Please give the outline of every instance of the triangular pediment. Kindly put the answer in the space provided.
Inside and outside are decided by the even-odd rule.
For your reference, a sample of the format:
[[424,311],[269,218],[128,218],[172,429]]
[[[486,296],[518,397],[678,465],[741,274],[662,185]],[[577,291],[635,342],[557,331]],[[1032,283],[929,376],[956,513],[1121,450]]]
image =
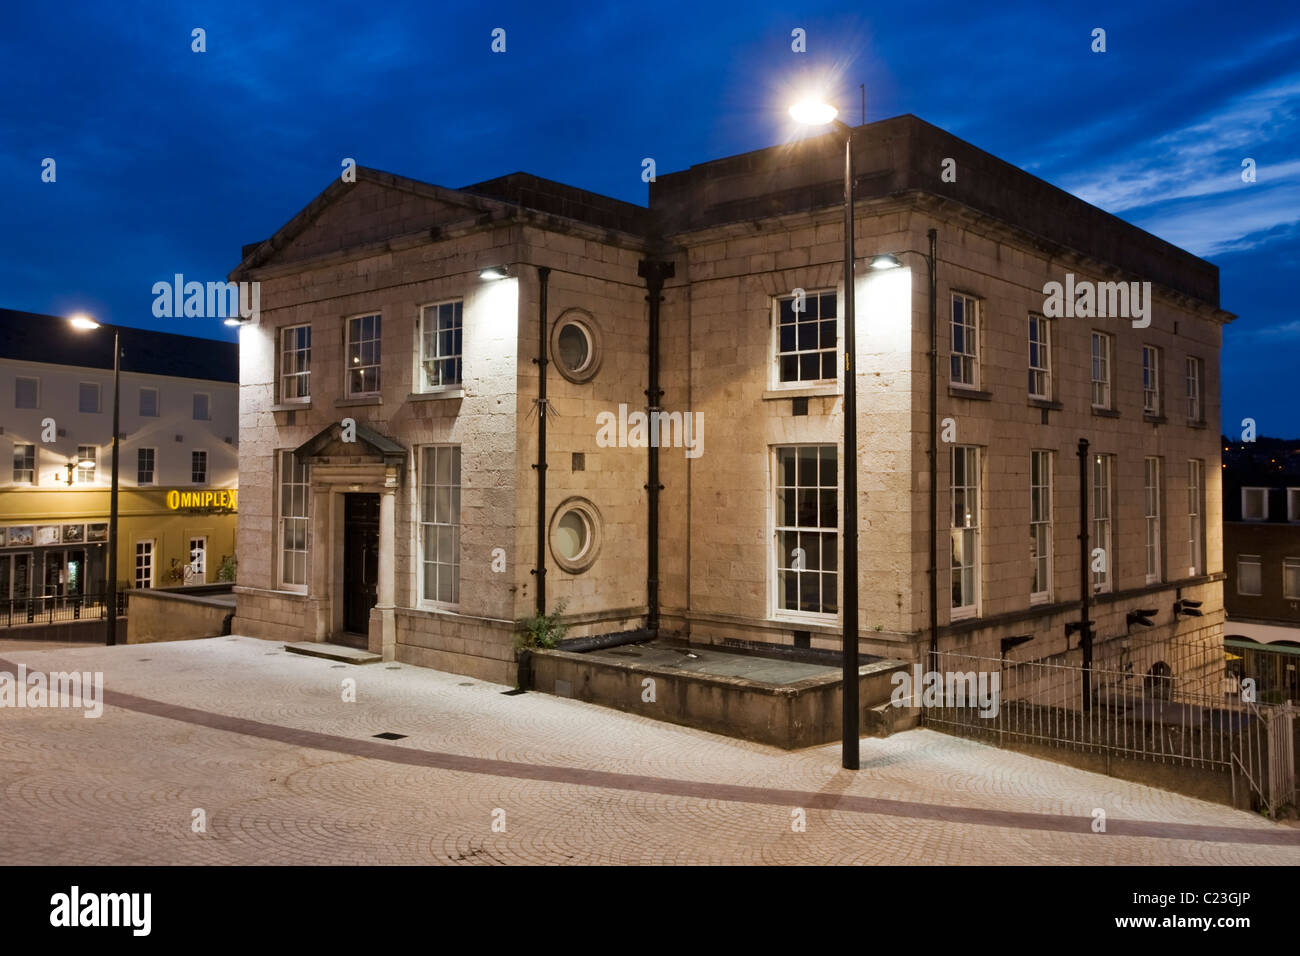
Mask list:
[[[332,423],[293,451],[298,460],[306,463],[328,460],[369,460],[378,464],[404,466],[407,460],[407,451],[406,447],[360,422],[353,422],[347,433],[341,423]],[[354,436],[354,441],[344,440],[350,434]]]
[[269,239],[248,249],[238,270],[286,264],[361,249],[398,237],[432,231],[455,224],[471,223],[483,217],[503,218],[513,211],[509,203],[413,180],[364,167],[356,167],[356,182],[335,181]]

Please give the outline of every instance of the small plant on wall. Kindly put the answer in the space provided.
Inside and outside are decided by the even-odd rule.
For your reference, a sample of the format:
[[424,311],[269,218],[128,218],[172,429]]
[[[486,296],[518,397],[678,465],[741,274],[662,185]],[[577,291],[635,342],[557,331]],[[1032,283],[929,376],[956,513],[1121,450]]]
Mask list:
[[184,568],[174,557],[171,561],[171,565],[163,575],[165,582],[170,585],[179,585],[184,583]]
[[217,572],[217,580],[225,582],[233,582],[236,580],[237,566],[237,558],[233,555],[228,556],[223,556]]
[[560,619],[565,607],[565,601],[557,603],[549,615],[535,615],[520,622],[521,631],[516,636],[516,649],[554,648],[563,638],[568,628]]

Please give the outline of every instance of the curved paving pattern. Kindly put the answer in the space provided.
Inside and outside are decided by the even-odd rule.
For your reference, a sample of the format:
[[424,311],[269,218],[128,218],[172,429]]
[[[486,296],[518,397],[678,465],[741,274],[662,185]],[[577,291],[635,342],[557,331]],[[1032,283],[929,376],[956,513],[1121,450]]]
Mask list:
[[[243,637],[131,647],[12,651],[0,641],[0,668],[103,670],[107,689],[105,714],[95,721],[68,710],[0,710],[0,830],[23,836],[0,845],[0,863],[431,863],[492,866],[504,863],[1035,863],[1300,863],[1300,831],[1227,808],[926,731],[864,742],[861,772],[842,772],[835,746],[788,753],[545,695],[501,696],[506,688],[414,667],[352,667],[276,652],[279,646]],[[358,702],[344,704],[338,687],[345,676],[357,679]],[[1092,808],[1107,810],[1107,833],[1091,833]],[[206,810],[207,833],[191,833],[190,811]],[[806,810],[807,832],[791,832],[793,807]],[[410,735],[392,743],[371,738],[385,729]],[[506,832],[493,832],[492,812],[506,811]]]

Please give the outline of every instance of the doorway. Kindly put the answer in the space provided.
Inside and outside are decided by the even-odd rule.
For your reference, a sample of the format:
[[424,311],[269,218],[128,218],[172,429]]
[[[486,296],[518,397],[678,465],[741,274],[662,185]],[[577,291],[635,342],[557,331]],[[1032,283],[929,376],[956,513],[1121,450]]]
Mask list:
[[206,583],[206,560],[207,536],[189,537],[189,561],[183,572],[185,585],[201,585]]
[[370,611],[377,602],[378,561],[379,557],[379,495],[375,493],[350,493],[344,495],[343,620],[344,635],[340,635],[339,642],[365,649],[368,645]]
[[0,614],[7,624],[29,622],[32,609],[30,600],[32,557],[31,553],[0,554]]

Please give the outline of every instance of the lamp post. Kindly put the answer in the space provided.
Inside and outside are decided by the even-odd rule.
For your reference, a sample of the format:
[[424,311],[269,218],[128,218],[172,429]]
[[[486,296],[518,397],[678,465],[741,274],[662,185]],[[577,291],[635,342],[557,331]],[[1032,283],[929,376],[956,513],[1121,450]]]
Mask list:
[[858,639],[857,530],[858,526],[856,428],[856,338],[855,334],[853,178],[852,128],[836,119],[838,110],[828,103],[806,101],[791,106],[789,113],[796,122],[810,126],[832,125],[844,136],[844,264],[845,302],[843,436],[844,462],[843,498],[844,502],[844,522],[842,569],[843,676],[842,681],[842,768],[858,770],[860,727],[858,672],[859,668]]
[[[118,532],[120,398],[120,353],[118,328],[114,327],[114,336],[112,452],[107,578],[105,584],[105,598],[107,622],[106,645],[111,646],[116,645],[116,629],[117,607],[116,595]],[[74,327],[81,330],[92,330],[101,328],[101,324],[83,315],[78,315],[69,320]]]

